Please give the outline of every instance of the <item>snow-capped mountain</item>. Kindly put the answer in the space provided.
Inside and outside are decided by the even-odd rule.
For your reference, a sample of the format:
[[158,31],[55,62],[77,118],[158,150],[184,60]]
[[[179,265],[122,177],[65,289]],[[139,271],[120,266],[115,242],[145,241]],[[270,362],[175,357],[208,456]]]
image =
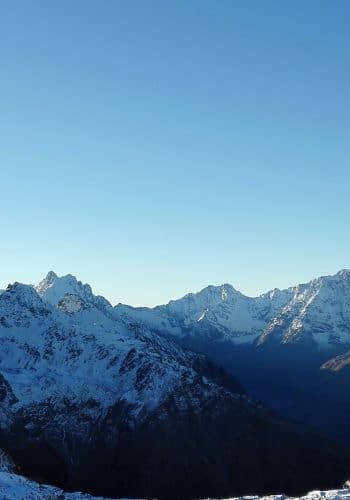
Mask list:
[[303,342],[312,343],[320,349],[340,345],[350,345],[350,271],[344,270],[333,276],[320,277],[306,284],[302,284],[285,290],[276,289],[255,298],[244,296],[230,285],[210,286],[197,293],[191,293],[180,299],[171,301],[166,305],[153,308],[133,308],[119,304],[114,308],[116,315],[147,324],[158,332],[166,332],[179,337],[194,336],[207,336],[211,339],[229,341],[235,344],[261,344],[272,340],[282,343],[298,343]]
[[[10,285],[0,297],[0,445],[11,453],[24,472],[49,482],[108,496],[148,496],[184,498],[245,493],[249,487],[256,492],[285,490],[296,491],[318,486],[331,486],[347,477],[350,452],[327,441],[301,427],[282,420],[248,398],[236,380],[209,362],[201,355],[185,350],[171,340],[152,331],[147,322],[137,322],[116,312],[104,298],[94,296],[89,286],[81,283],[70,275],[60,278],[51,272],[37,287],[17,283]],[[224,288],[218,294],[216,290],[207,291],[201,299],[206,306],[216,301],[220,316],[224,313],[220,304],[245,302],[238,292]],[[196,308],[186,307],[186,317],[192,317]]]
[[111,304],[103,297],[94,295],[90,286],[79,281],[73,276],[69,274],[65,276],[59,277],[51,270],[47,275],[38,285],[34,287],[38,294],[44,301],[49,303],[54,306],[59,305],[59,302],[64,299],[65,296],[76,296],[83,300],[86,305],[94,306],[98,309],[105,311],[111,308]]
[[287,302],[290,298],[289,291],[274,290],[257,298],[248,297],[235,290],[229,283],[221,286],[209,286],[197,293],[191,293],[178,300],[172,300],[166,305],[156,307],[152,309],[144,308],[133,308],[119,303],[114,309],[116,315],[146,324],[154,330],[171,334],[179,337],[199,335],[213,337],[217,340],[227,340],[237,344],[254,342],[259,336],[269,322]]
[[[135,403],[134,412],[146,410],[146,406],[157,405],[170,390],[174,389],[181,379],[183,384],[187,381],[192,382],[195,374],[191,367],[192,358],[184,355],[180,348],[162,338],[151,336],[139,329],[132,331],[121,322],[118,323],[77,295],[65,295],[59,301],[56,309],[48,302],[44,302],[32,287],[15,283],[0,298],[1,326],[0,348],[2,353],[0,364],[1,372],[15,391],[18,399],[31,403],[43,401],[52,396],[71,398],[72,401],[93,398],[106,408],[115,401],[116,396],[127,402]],[[155,374],[147,385],[143,383],[150,370]],[[159,349],[162,353],[162,360],[159,360]]]

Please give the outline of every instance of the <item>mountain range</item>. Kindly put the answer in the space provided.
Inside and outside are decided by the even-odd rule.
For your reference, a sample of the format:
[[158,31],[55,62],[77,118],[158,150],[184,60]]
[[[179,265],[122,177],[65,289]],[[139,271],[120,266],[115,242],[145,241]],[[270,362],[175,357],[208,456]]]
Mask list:
[[283,290],[276,289],[254,298],[245,296],[228,284],[220,286],[209,286],[197,293],[191,293],[178,300],[172,300],[166,305],[153,308],[134,308],[120,304],[115,307],[117,314],[145,322],[154,329],[167,332],[180,337],[202,335],[211,337],[215,336],[215,340],[227,340],[237,345],[244,344],[261,344],[269,342],[277,342],[283,344],[312,344],[319,349],[337,348],[341,345],[350,345],[350,271],[342,270],[334,276],[324,276],[303,284]]
[[239,378],[251,396],[288,417],[302,421],[332,438],[342,442],[350,443],[350,429],[348,417],[350,410],[349,375],[347,367],[350,363],[350,270],[343,270],[332,276],[323,276],[306,283],[283,290],[275,289],[255,298],[245,296],[227,284],[216,287],[210,286],[195,294],[189,294],[182,298],[154,308],[134,308],[120,304],[115,307],[117,315],[139,324],[147,324],[152,331],[172,339],[181,345],[204,354],[214,362]]
[[336,486],[348,477],[350,470],[348,415],[349,406],[347,358],[350,347],[350,271],[342,271],[332,277],[322,277],[286,290],[274,290],[255,298],[246,297],[229,285],[214,286],[154,308],[135,308],[120,304],[114,306],[71,275],[59,277],[51,271],[37,286],[14,283],[0,294],[0,444],[30,477],[70,489],[79,489],[99,495],[170,498],[190,498],[270,493],[276,491],[298,494],[310,489]]

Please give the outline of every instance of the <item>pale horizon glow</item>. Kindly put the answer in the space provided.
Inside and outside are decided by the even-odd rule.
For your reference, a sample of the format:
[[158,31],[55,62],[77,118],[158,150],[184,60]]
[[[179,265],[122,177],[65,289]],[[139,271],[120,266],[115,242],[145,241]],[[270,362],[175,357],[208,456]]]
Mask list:
[[245,295],[255,296],[274,288],[285,288],[350,267],[349,196],[350,175],[349,108],[350,3],[343,0],[334,3],[323,0],[264,1],[199,0],[114,2],[87,0],[53,2],[16,0],[0,5],[0,44],[2,51],[0,106],[0,165],[1,179],[0,218],[2,234],[0,249],[0,289],[12,282],[37,283],[51,268],[59,275],[72,274],[114,303],[154,306],[199,290],[210,284],[230,283]]

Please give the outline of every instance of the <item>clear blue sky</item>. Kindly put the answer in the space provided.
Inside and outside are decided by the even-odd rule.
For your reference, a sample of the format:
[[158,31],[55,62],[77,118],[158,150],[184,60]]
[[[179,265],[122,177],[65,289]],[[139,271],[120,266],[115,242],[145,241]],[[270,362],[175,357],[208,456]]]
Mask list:
[[228,282],[247,294],[256,294],[274,287],[284,287],[350,266],[350,122],[350,1],[190,0],[163,1],[64,0],[3,0],[0,4],[0,151],[1,193],[0,288],[13,281],[36,282],[51,268],[60,274],[73,273],[114,302],[153,305],[212,284]]

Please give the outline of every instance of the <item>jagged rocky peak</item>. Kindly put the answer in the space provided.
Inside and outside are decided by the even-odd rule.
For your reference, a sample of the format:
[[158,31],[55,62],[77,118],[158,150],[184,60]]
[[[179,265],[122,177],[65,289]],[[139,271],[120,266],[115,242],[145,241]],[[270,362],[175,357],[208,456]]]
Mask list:
[[49,271],[45,279],[44,280],[48,285],[48,283],[52,283],[58,278],[57,274],[53,271]]
[[42,299],[56,307],[66,295],[74,296],[78,297],[87,304],[89,303],[94,305],[99,308],[111,308],[111,304],[103,297],[94,295],[89,284],[84,284],[71,274],[59,277],[51,270],[47,275],[35,288],[35,289]]
[[84,285],[79,281],[73,275],[69,274],[65,276],[59,277],[51,270],[47,275],[35,288],[39,295],[46,301],[51,303],[56,306],[66,293],[75,293],[78,295],[85,294],[93,294],[90,285]]

